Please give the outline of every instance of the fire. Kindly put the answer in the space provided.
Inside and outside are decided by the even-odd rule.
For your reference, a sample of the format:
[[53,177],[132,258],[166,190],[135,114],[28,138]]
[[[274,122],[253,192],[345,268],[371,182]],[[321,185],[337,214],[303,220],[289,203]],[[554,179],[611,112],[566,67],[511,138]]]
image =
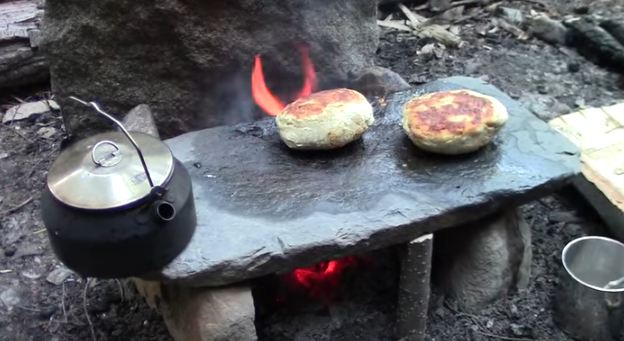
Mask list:
[[[285,106],[283,102],[269,90],[266,84],[260,55],[255,55],[254,64],[251,77],[252,96],[257,105],[267,114],[273,116],[277,116]],[[299,48],[301,54],[302,70],[304,77],[304,82],[299,92],[290,100],[294,100],[303,97],[309,96],[312,92],[316,90],[317,82],[315,67],[309,55],[309,48],[304,47]]]
[[339,284],[343,274],[346,269],[358,263],[358,258],[350,256],[339,259],[321,262],[311,267],[299,268],[293,270],[291,274],[294,284],[306,290],[311,297],[322,299],[330,299]]

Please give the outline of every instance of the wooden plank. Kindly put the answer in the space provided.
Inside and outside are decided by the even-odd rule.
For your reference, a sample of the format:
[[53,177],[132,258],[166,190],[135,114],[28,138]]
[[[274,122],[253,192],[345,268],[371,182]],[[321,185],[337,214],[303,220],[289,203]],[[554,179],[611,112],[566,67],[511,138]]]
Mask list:
[[38,8],[38,2],[34,0],[23,0],[21,1],[11,1],[3,3],[0,3],[0,41],[3,41],[15,39],[29,39],[28,31],[32,29],[37,29],[42,16],[43,16],[43,10]]
[[605,148],[583,151],[581,159],[583,173],[587,179],[595,184],[615,206],[624,212],[624,141]]
[[617,122],[620,126],[624,126],[624,102],[611,106],[602,108],[606,113],[608,115]]
[[575,186],[588,200],[603,218],[614,235],[624,241],[624,102],[615,105],[599,108],[591,108],[558,117],[548,123],[581,149],[581,163],[582,177],[574,181]]

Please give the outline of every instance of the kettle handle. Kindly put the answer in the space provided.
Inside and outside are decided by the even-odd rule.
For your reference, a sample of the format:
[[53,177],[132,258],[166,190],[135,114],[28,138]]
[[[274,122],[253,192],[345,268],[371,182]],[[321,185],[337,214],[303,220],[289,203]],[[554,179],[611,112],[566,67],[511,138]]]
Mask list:
[[138,154],[147,178],[149,184],[153,189],[154,185],[151,177],[144,158],[143,154],[141,150],[136,142],[130,134],[125,128],[122,123],[115,118],[109,114],[100,109],[97,103],[93,102],[87,102],[78,98],[73,96],[69,96],[69,98],[82,104],[86,106],[90,106],[97,112],[107,118],[120,128],[120,129],[129,140],[136,150]]

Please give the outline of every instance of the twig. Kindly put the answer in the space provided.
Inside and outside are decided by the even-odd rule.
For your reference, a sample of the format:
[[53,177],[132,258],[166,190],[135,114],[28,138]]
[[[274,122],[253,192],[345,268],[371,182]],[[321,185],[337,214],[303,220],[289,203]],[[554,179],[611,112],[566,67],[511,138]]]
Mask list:
[[92,278],[88,278],[86,281],[85,286],[83,292],[83,307],[84,313],[88,323],[93,341],[97,341],[97,340],[94,328],[87,309],[87,295],[88,289],[91,283]]
[[16,307],[27,311],[36,312],[42,312],[42,310],[35,308],[28,307],[19,305],[14,306]]
[[397,20],[387,21],[382,21],[378,20],[377,23],[380,26],[385,27],[392,28],[403,31],[412,31],[412,29],[408,26],[401,23]]
[[4,274],[13,272],[13,270],[11,269],[2,269],[1,271],[0,269],[0,274]]
[[[479,4],[484,1],[480,0],[462,0],[458,1],[452,2],[449,9],[452,8],[460,6],[467,5]],[[414,7],[414,10],[419,11],[425,10],[429,8],[429,7],[428,3],[427,3]],[[523,0],[519,0],[517,1],[521,1]],[[503,0],[498,0],[501,1]]]
[[544,2],[537,0],[512,0],[510,1],[515,1],[526,2],[535,4],[545,7],[543,8],[548,8],[548,7]]
[[516,341],[534,341],[534,339],[526,338],[521,338],[513,337],[503,336],[492,334],[486,332],[478,331],[480,330],[475,330],[475,332],[484,336],[495,338],[503,340]]
[[478,4],[482,2],[481,0],[461,0],[459,1],[454,2],[451,4],[451,8],[461,6],[467,5]]
[[10,208],[0,213],[0,216],[5,216],[5,215],[13,213],[18,210],[29,204],[32,200],[33,202],[33,196],[31,196],[24,201],[16,206],[12,208]]
[[425,20],[427,19],[413,12],[403,4],[399,4],[398,6],[399,8],[410,22],[412,27],[415,28],[419,27]]
[[20,132],[12,127],[11,125],[1,124],[0,122],[0,126],[4,126],[5,127],[11,131],[15,134],[27,141],[29,142],[33,142],[32,141]]
[[27,102],[22,99],[14,95],[12,95],[10,96],[21,104],[25,104]]
[[119,279],[115,279],[116,284],[117,282],[119,293],[120,293],[120,297],[122,302],[125,301],[125,291],[121,282]]
[[37,169],[37,168],[45,159],[46,161],[49,160],[52,156],[53,154],[57,152],[54,148],[52,151],[47,154],[42,158],[41,158],[32,166],[30,171],[26,177],[25,176],[26,179],[31,178]]
[[478,17],[483,15],[483,13],[479,11],[476,11],[472,13],[461,17],[457,19],[452,21],[452,24],[459,24],[471,19]]
[[67,313],[65,303],[65,296],[66,292],[65,287],[65,282],[63,282],[62,285],[62,293],[61,302],[64,319],[64,323],[67,323],[68,321]]

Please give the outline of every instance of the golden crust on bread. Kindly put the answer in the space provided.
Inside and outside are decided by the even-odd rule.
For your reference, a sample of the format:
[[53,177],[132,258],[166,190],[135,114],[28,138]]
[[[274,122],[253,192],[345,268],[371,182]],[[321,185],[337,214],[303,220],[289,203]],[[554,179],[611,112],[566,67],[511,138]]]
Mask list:
[[430,151],[448,154],[459,154],[473,151],[490,142],[496,133],[506,121],[508,117],[506,109],[497,99],[468,90],[454,90],[428,94],[412,99],[405,104],[404,109],[403,126],[407,134],[417,146]]
[[276,117],[276,121],[279,133],[282,139],[291,149],[329,149],[341,147],[359,138],[374,121],[372,106],[363,95],[356,91],[348,89],[333,89],[315,93],[305,98],[301,98],[290,104]]
[[303,98],[298,99],[286,106],[279,115],[290,115],[299,118],[322,114],[328,106],[337,106],[342,104],[367,101],[365,97],[357,91],[344,88],[320,91]]

